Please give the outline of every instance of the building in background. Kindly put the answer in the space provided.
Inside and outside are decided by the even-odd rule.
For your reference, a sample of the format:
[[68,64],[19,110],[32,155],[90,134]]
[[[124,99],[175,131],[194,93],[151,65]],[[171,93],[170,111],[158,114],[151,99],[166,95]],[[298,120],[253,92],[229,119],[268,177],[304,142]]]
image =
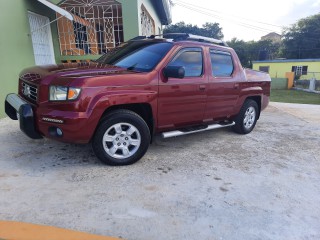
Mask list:
[[283,37],[279,34],[274,32],[272,32],[266,35],[261,37],[261,40],[271,40],[273,42],[281,42],[281,37]]
[[293,87],[295,79],[306,80],[315,79],[320,80],[320,59],[277,59],[275,60],[253,61],[253,69],[269,73],[269,74],[272,79],[271,85],[272,89],[289,89]]
[[302,80],[303,79],[320,78],[320,59],[278,59],[274,60],[253,61],[253,69],[269,73],[271,78],[285,78],[287,72],[292,72]]
[[[0,25],[2,32],[0,36],[0,48],[1,56],[0,65],[2,77],[0,92],[0,102],[3,103],[7,93],[17,91],[18,75],[21,70],[29,66],[52,64],[73,61],[86,61],[97,58],[102,54],[115,47],[121,43],[139,35],[147,35],[161,34],[163,25],[171,24],[171,10],[169,0],[50,0],[11,0],[9,1],[0,1]],[[3,104],[0,104],[0,117],[5,117]]]

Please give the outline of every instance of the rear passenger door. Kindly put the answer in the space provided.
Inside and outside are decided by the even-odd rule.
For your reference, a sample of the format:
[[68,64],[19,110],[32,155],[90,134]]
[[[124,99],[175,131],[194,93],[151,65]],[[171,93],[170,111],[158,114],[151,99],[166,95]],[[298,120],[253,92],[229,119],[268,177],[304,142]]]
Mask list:
[[158,108],[158,125],[161,130],[202,123],[205,111],[206,97],[206,89],[208,80],[204,73],[204,55],[203,48],[199,47],[185,47],[179,49],[170,60],[166,66],[183,66],[185,69],[185,76],[183,79],[171,78],[166,79],[163,75],[160,78],[159,85]]
[[209,75],[209,81],[207,95],[207,105],[206,109],[205,116],[206,121],[218,120],[226,118],[234,112],[234,108],[239,96],[239,81],[236,74],[237,70],[231,53],[225,50],[210,49],[211,72]]

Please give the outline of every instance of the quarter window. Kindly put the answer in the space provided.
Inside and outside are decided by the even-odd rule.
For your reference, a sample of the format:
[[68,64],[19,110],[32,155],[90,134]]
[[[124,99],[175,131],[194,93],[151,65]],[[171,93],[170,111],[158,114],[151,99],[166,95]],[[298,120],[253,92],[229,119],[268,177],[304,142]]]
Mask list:
[[212,50],[210,50],[211,61],[212,67],[212,72],[213,76],[218,77],[228,77],[232,75],[234,68],[233,62],[232,59],[231,54],[227,52]]
[[168,65],[171,66],[181,66],[185,68],[185,77],[197,77],[202,75],[203,69],[203,61],[202,52],[201,48],[185,48],[178,53]]

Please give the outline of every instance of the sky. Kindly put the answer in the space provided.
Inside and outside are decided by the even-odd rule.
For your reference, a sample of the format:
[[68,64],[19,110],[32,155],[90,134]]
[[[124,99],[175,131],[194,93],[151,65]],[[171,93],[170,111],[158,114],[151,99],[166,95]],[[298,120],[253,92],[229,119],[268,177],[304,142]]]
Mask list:
[[312,15],[320,13],[320,0],[271,0],[267,1],[249,0],[222,0],[218,1],[208,0],[170,0],[175,4],[172,8],[172,16],[173,24],[183,21],[187,24],[198,25],[200,28],[205,22],[219,23],[224,35],[224,40],[227,41],[235,37],[242,40],[248,41],[253,40],[257,41],[263,36],[271,32],[276,32],[281,34],[283,27],[289,27],[298,20]]

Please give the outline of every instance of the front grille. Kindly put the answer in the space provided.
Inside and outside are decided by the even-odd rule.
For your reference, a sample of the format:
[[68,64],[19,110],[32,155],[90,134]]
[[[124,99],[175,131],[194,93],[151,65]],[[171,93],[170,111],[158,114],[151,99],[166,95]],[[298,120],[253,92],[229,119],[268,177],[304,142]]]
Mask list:
[[35,102],[37,101],[38,97],[38,88],[36,86],[26,83],[27,82],[22,82],[22,87],[21,91],[22,95],[31,100]]

